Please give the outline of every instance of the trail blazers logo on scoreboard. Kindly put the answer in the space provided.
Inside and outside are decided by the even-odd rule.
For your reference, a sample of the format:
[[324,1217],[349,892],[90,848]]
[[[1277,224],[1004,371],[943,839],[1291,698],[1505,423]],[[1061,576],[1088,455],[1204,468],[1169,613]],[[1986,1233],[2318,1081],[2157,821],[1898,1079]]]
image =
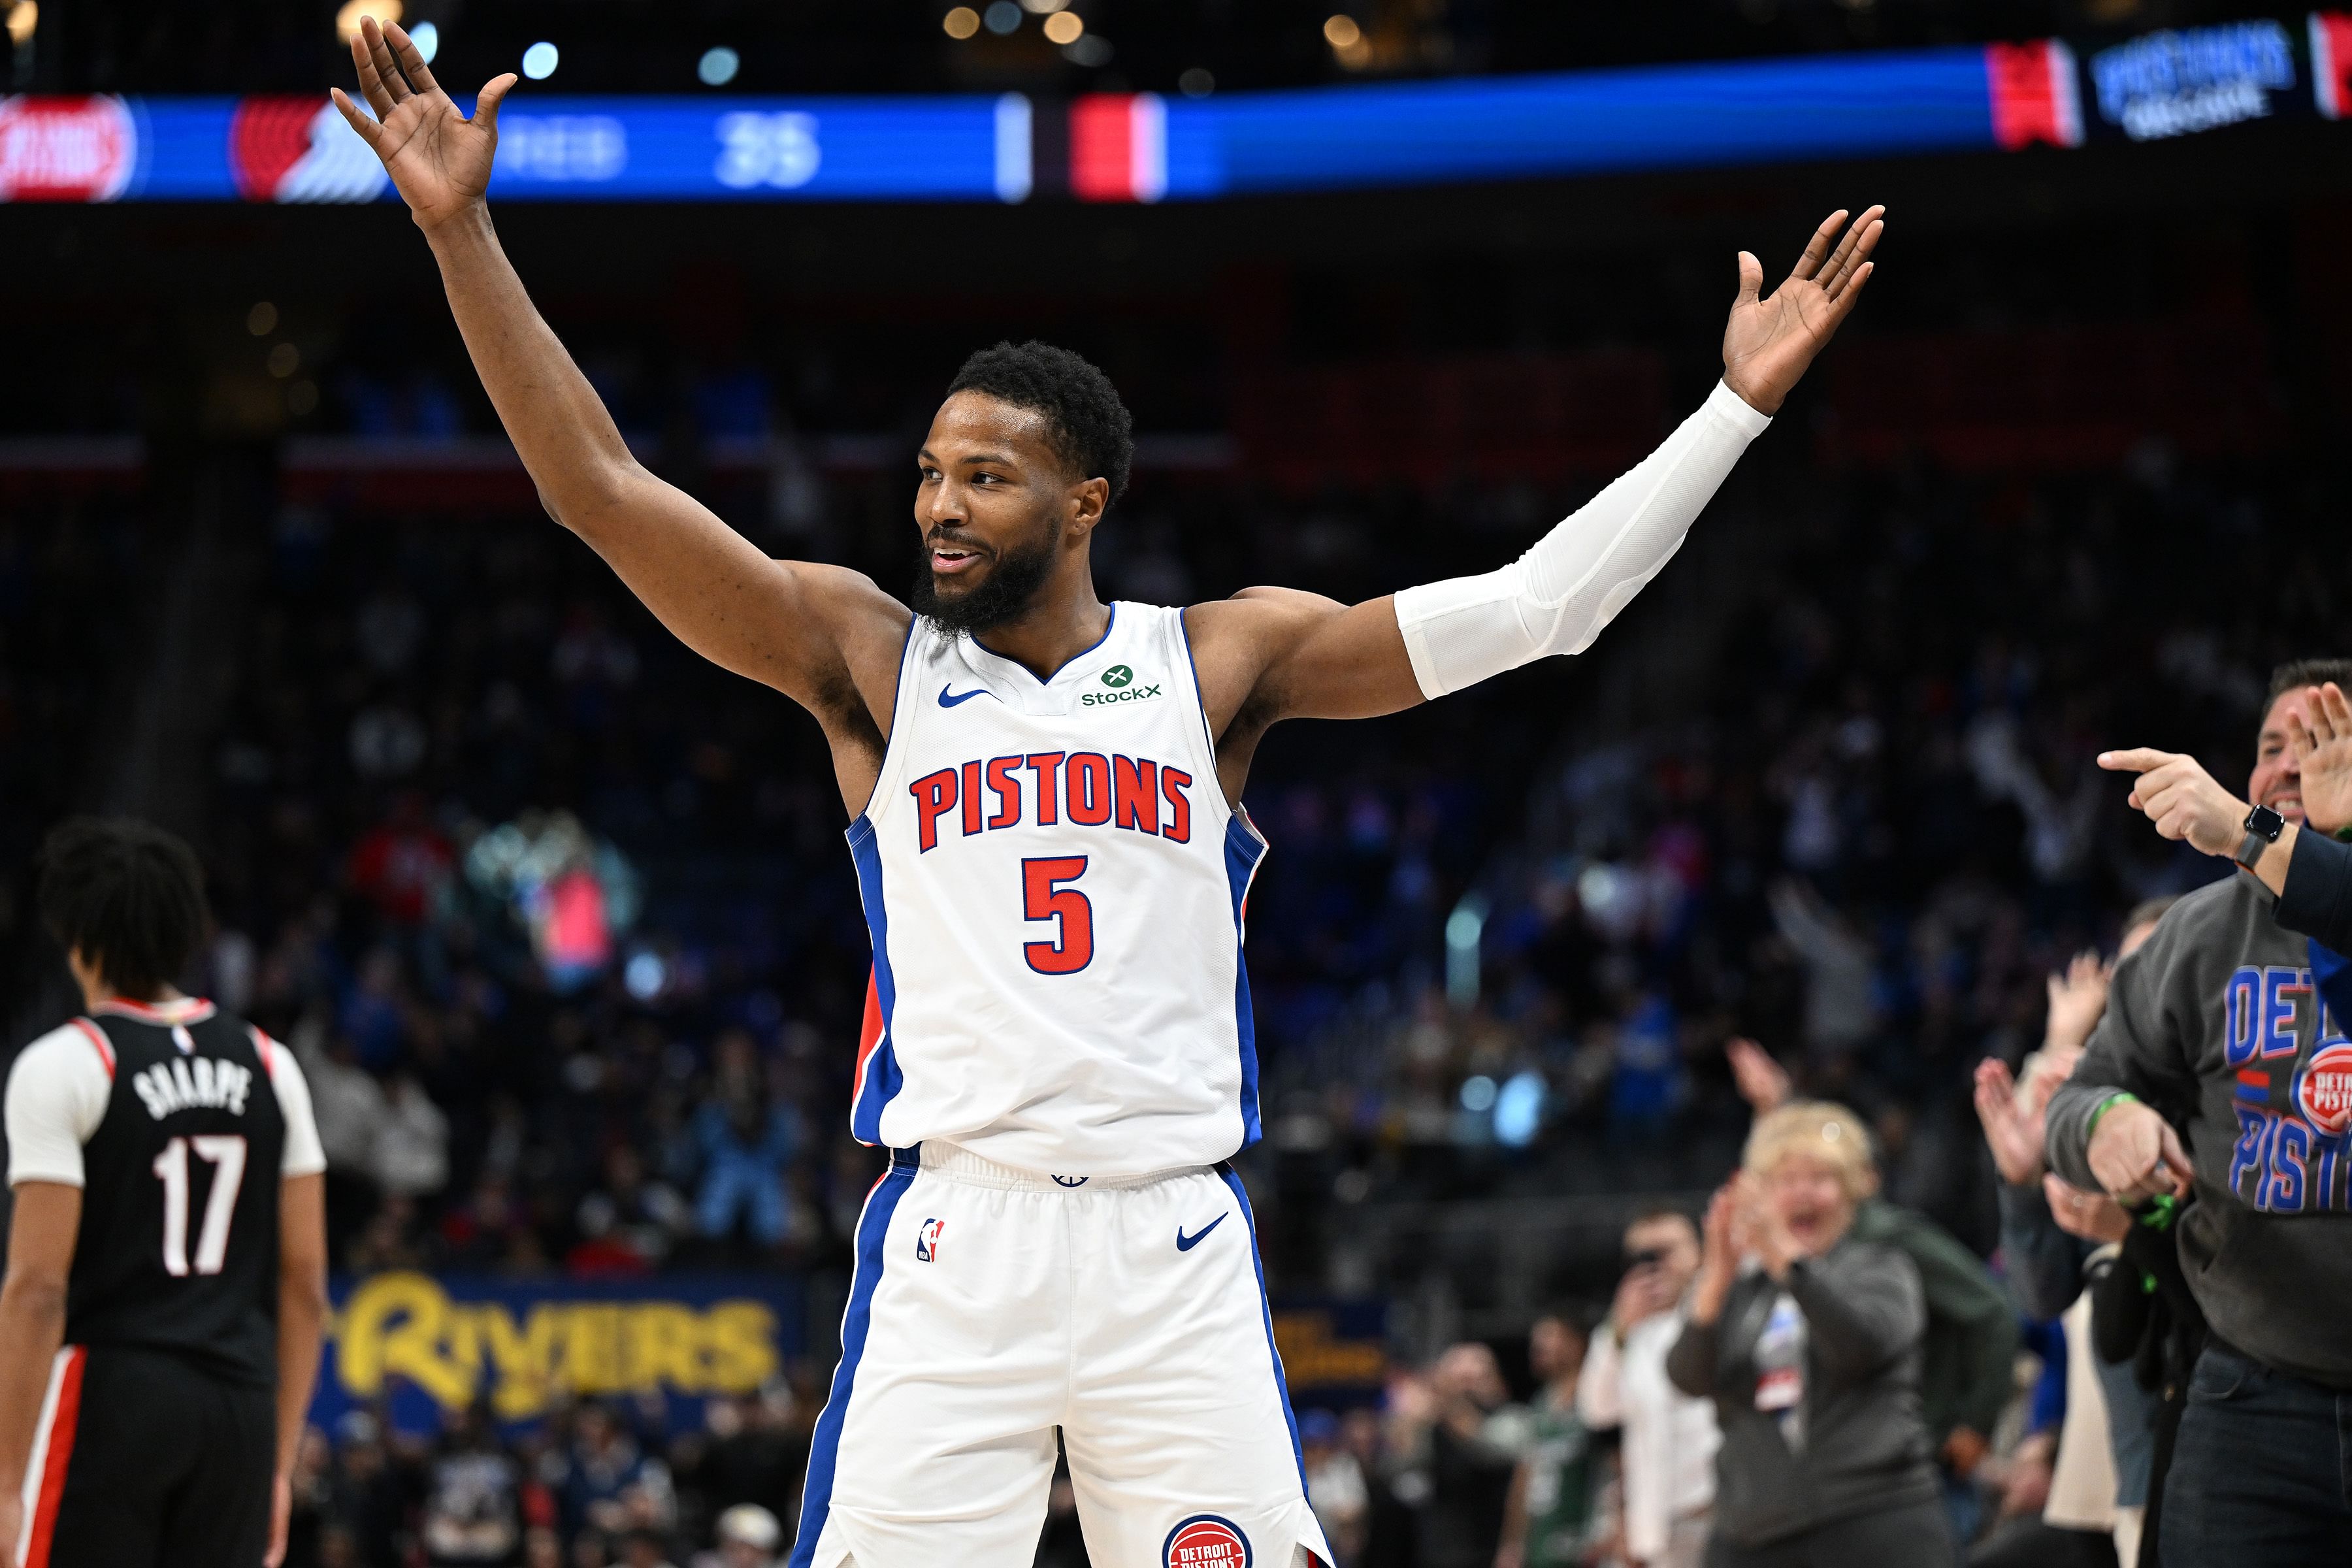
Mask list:
[[1162,1568],[1250,1568],[1254,1555],[1247,1539],[1234,1522],[1213,1514],[1198,1514],[1183,1520],[1172,1529],[1163,1546]]
[[239,195],[247,201],[286,203],[355,203],[372,201],[385,192],[389,177],[376,156],[331,102],[306,97],[252,97],[238,101],[231,124],[227,152]]

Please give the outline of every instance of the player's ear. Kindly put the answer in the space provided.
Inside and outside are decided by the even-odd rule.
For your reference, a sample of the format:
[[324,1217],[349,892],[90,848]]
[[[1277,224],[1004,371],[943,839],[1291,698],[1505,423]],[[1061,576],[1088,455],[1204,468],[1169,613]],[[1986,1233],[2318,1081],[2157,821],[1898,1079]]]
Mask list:
[[1108,498],[1108,482],[1100,477],[1081,481],[1072,487],[1069,492],[1068,529],[1075,533],[1087,535],[1101,520],[1107,509]]

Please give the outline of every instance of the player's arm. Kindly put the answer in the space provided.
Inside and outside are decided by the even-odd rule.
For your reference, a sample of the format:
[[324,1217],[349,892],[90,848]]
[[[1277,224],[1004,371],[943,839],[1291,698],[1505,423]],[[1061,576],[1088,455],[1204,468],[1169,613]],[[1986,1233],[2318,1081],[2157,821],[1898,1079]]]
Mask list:
[[277,1437],[271,1540],[265,1563],[273,1568],[283,1560],[290,1515],[291,1478],[300,1447],[320,1360],[328,1305],[323,1174],[308,1174],[281,1181],[278,1338]]
[[270,1542],[265,1561],[268,1568],[276,1568],[285,1554],[291,1500],[291,1477],[299,1451],[319,1364],[329,1303],[327,1293],[328,1249],[325,1218],[325,1156],[306,1079],[293,1054],[256,1028],[252,1037],[267,1071],[285,1129],[279,1179],[276,1442]]
[[0,1562],[9,1562],[22,1527],[22,1484],[38,1419],[66,1326],[69,1283],[81,1212],[85,1145],[101,1121],[111,1090],[111,1060],[94,1035],[70,1024],[35,1041],[20,1052],[7,1077],[4,1108],[13,1205],[5,1279],[0,1279]]
[[844,645],[866,633],[894,660],[908,614],[862,575],[837,568],[773,561],[689,496],[655,477],[635,459],[601,400],[535,308],[499,242],[484,198],[491,173],[499,104],[516,79],[505,74],[482,89],[472,121],[461,116],[404,32],[367,20],[352,45],[361,88],[376,115],[373,120],[337,89],[337,107],[380,157],[432,247],[458,328],[485,388],[551,515],[593,547],[672,632],[710,660],[820,709],[841,675]]
[[1874,268],[1869,258],[1884,231],[1883,208],[1872,207],[1849,227],[1843,210],[1822,223],[1789,277],[1770,296],[1760,295],[1761,266],[1748,252],[1738,256],[1739,289],[1724,337],[1725,377],[1709,399],[1655,451],[1554,529],[1517,561],[1496,572],[1419,587],[1356,605],[1316,610],[1285,597],[1195,607],[1195,647],[1213,649],[1218,668],[1201,671],[1213,721],[1247,712],[1265,722],[1294,717],[1359,718],[1390,712],[1463,688],[1545,656],[1582,652],[1675,552],[1693,521],[1852,309]]
[[11,1562],[24,1524],[22,1508],[23,1480],[53,1365],[64,1336],[68,1279],[78,1235],[82,1196],[79,1186],[47,1181],[27,1181],[16,1184],[5,1283],[0,1283],[0,1560]]

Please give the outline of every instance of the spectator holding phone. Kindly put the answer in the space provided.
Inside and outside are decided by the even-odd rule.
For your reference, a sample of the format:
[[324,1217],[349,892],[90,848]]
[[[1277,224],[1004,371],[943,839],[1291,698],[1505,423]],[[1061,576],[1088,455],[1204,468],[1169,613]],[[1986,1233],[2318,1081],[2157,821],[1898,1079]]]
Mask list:
[[1761,1118],[1751,1131],[1741,1173],[1711,1202],[1688,1321],[1666,1362],[1676,1387],[1714,1399],[1722,1433],[1709,1568],[1852,1568],[1867,1563],[1948,1568],[1954,1546],[1920,1404],[1919,1379],[1927,1311],[1918,1269],[1902,1251],[1853,1236],[1855,1209],[1875,1183],[1864,1127],[1843,1107],[1795,1100]]
[[1715,1487],[1714,1460],[1719,1441],[1712,1400],[1678,1390],[1667,1376],[1665,1358],[1682,1331],[1681,1304],[1698,1271],[1701,1255],[1699,1231],[1685,1214],[1664,1207],[1638,1216],[1623,1235],[1626,1268],[1609,1316],[1591,1337],[1578,1384],[1576,1405],[1586,1426],[1596,1430],[1621,1428],[1624,1552],[1638,1568],[1695,1568],[1703,1559]]

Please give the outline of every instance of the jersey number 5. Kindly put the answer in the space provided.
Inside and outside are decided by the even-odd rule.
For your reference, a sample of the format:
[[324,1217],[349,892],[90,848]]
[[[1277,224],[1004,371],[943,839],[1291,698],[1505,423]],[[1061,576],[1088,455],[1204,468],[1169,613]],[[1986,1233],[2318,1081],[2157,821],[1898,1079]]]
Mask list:
[[1025,942],[1024,952],[1030,968],[1043,974],[1069,974],[1086,968],[1095,954],[1091,903],[1084,893],[1062,884],[1074,882],[1087,870],[1087,856],[1024,858],[1023,864],[1024,920],[1032,921],[1055,921],[1057,928],[1055,940]]
[[[201,1135],[191,1138],[173,1137],[152,1166],[164,1188],[163,1253],[165,1270],[173,1277],[218,1275],[225,1266],[230,1225],[247,1158],[247,1140],[237,1135]],[[192,1147],[195,1156],[215,1166],[192,1268],[187,1245],[190,1191],[189,1156]]]

